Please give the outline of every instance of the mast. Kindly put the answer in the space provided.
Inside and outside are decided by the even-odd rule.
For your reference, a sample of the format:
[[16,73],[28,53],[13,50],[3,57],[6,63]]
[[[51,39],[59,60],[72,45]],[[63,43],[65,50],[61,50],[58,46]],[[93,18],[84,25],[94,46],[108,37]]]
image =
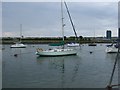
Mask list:
[[94,42],[92,43],[95,43],[95,29],[94,32]]
[[63,22],[63,18],[64,20],[63,15],[63,4],[62,0],[61,1],[61,25],[62,31],[63,43],[63,49],[64,47],[64,28],[65,24]]
[[78,40],[78,37],[73,23],[69,10],[65,1],[64,2],[65,6],[67,10],[68,15],[70,19],[71,24],[74,32],[77,40]]
[[20,24],[20,41],[21,43],[22,33],[22,24]]

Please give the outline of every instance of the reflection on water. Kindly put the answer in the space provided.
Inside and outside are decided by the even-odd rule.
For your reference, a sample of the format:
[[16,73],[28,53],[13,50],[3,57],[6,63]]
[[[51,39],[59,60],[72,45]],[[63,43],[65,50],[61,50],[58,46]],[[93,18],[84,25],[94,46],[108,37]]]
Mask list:
[[[44,45],[34,45],[34,48],[32,45],[28,45],[28,47],[26,48],[16,49],[12,49],[11,50],[10,45],[5,45],[5,49],[3,52],[3,87],[10,88],[10,87],[25,88],[72,88],[86,88],[84,87],[90,88],[94,87],[95,88],[103,88],[107,85],[110,78],[111,72],[115,58],[116,55],[114,54],[106,54],[105,51],[105,45],[98,45],[95,47],[90,47],[87,45],[82,45],[80,50],[79,46],[78,48],[75,48],[79,51],[78,52],[76,56],[72,56],[52,57],[38,57],[35,55],[36,49],[36,48],[40,47],[41,48],[46,49],[50,48],[46,45],[42,44]],[[117,83],[118,79],[117,76],[118,74],[116,73],[114,77],[114,79],[113,83]],[[16,56],[15,58],[14,54],[18,54],[17,58]],[[91,51],[92,53],[89,52]]]
[[74,65],[71,72],[72,75],[71,78],[68,79],[72,81],[71,82],[72,84],[75,80],[75,76],[76,78],[79,69],[80,59],[80,57],[76,56],[69,56],[65,57],[67,56],[63,56],[61,57],[37,57],[37,60],[36,60],[38,64],[42,64],[44,61],[48,61],[49,63],[48,62],[49,69],[54,69],[60,72],[61,74],[60,73],[61,77],[61,87],[63,88],[66,82],[65,80],[66,74],[67,71],[65,65],[66,67],[65,63],[66,64],[65,60],[70,60],[70,59],[75,61],[72,63]]

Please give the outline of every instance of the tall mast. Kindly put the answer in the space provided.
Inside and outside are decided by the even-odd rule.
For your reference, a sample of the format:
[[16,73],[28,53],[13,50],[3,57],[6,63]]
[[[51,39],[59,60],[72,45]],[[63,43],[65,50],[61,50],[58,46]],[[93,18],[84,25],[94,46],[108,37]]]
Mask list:
[[20,24],[20,41],[21,43],[22,33],[22,24]]
[[70,19],[71,24],[74,32],[77,39],[78,41],[78,37],[73,23],[69,10],[65,1],[64,2],[65,6],[67,10],[68,15]]
[[[64,27],[63,18],[64,20],[63,15],[63,4],[62,0],[61,1],[61,20],[62,20],[61,24],[62,32],[63,42],[64,44]],[[63,47],[64,49],[64,45],[63,43]]]

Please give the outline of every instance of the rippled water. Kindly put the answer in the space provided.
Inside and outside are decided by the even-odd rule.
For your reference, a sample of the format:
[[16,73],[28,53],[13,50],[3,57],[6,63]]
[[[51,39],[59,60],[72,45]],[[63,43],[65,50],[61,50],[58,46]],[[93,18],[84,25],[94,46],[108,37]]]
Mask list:
[[[95,47],[91,47],[85,44],[80,47],[82,48],[75,48],[78,50],[78,54],[76,56],[72,56],[52,57],[39,57],[35,55],[36,48],[40,47],[46,49],[51,48],[53,47],[50,47],[46,44],[42,44],[38,45],[32,44],[33,45],[28,45],[27,48],[20,48],[22,49],[16,48],[10,48],[10,45],[4,45],[5,49],[4,51],[3,49],[2,62],[3,74],[2,78],[3,80],[2,85],[3,83],[3,88],[51,88],[105,88],[108,84],[112,70],[116,55],[117,54],[106,54],[105,52],[105,48],[106,48],[105,44],[99,44]],[[115,75],[113,80],[113,84],[118,84],[118,73],[116,69]],[[18,54],[17,58],[16,56],[15,58],[14,54]],[[91,50],[93,53],[89,54]]]

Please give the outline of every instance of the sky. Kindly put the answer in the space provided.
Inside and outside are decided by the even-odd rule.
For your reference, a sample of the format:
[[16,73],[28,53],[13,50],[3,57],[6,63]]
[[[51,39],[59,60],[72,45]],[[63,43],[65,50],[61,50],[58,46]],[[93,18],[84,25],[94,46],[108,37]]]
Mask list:
[[[5,37],[19,37],[20,35],[20,24],[22,24],[22,35],[25,37],[58,37],[62,36],[61,23],[61,6],[60,2],[2,2],[2,36]],[[118,30],[118,2],[67,2],[68,7],[74,24],[76,31],[78,36],[89,37],[102,37],[106,36],[106,32],[107,30],[111,30],[112,32],[112,36],[117,36]],[[71,26],[71,24],[67,13],[64,4],[63,4],[64,24],[65,24],[64,31],[64,35],[69,37],[70,36],[75,36]]]

